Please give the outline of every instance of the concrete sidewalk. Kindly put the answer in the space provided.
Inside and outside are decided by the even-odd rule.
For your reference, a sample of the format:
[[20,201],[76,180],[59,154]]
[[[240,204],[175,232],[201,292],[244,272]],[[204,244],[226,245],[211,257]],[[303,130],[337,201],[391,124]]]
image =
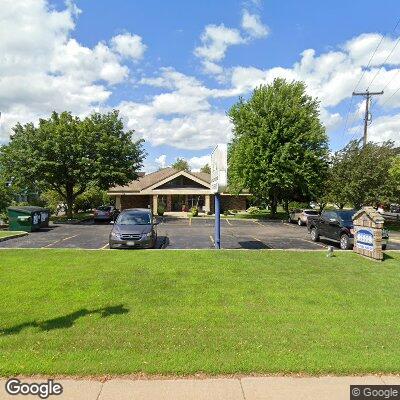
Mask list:
[[[54,381],[63,385],[63,394],[59,396],[50,396],[49,399],[72,400],[269,400],[273,399],[280,400],[350,400],[350,385],[382,385],[387,384],[400,385],[400,376],[380,376],[334,377],[324,376],[326,377],[254,377],[191,379],[161,379],[157,380],[127,379],[112,379],[103,383],[95,380],[54,379]],[[39,399],[39,396],[8,395],[5,390],[6,379],[0,379],[0,400],[25,399]],[[22,383],[45,382],[47,379],[40,379],[20,378]]]

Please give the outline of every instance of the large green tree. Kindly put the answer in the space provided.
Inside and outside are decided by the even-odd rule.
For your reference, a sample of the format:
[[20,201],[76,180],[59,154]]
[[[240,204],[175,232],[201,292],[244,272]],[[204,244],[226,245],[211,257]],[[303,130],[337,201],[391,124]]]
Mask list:
[[202,167],[201,166],[200,172],[204,173],[211,174],[211,168],[209,164],[208,163],[206,164]]
[[[400,192],[400,155],[398,155],[393,159],[392,163],[389,173],[391,177],[392,178],[397,192]],[[397,202],[400,200],[400,198],[396,200],[398,201]]]
[[25,125],[17,124],[14,128],[9,143],[0,149],[0,164],[16,184],[29,186],[33,184],[41,190],[52,189],[58,193],[67,205],[68,216],[72,218],[73,206],[77,197],[86,191],[88,187],[96,186],[101,189],[106,189],[114,185],[123,185],[137,178],[137,172],[141,166],[145,155],[142,146],[142,140],[133,141],[133,130],[125,131],[117,110],[105,114],[95,113],[83,119],[78,118],[67,112],[59,114],[54,112],[49,119],[41,119],[36,127],[32,122]]
[[263,85],[255,89],[249,100],[240,99],[230,110],[228,114],[233,125],[233,139],[229,147],[229,183],[231,188],[237,191],[248,188],[260,203],[268,202],[273,213],[276,213],[277,204],[282,201],[286,206],[290,200],[306,200],[316,198],[320,193],[321,183],[325,178],[327,167],[328,148],[326,132],[319,119],[319,106],[318,101],[307,95],[304,83],[296,81],[288,82],[283,79],[275,79],[273,83],[267,86]]
[[[399,188],[396,184],[394,176],[395,167],[394,163],[395,157],[398,151],[393,142],[387,142],[379,144],[370,142],[364,146],[358,141],[351,141],[345,148],[335,153],[332,160],[328,183],[328,199],[342,209],[347,204],[355,208],[359,208],[364,205],[377,205],[381,203],[388,203],[398,198],[398,192]],[[389,171],[393,171],[392,175]]]
[[190,167],[188,161],[183,158],[177,158],[175,162],[172,165],[172,167],[180,171],[185,171],[190,172]]

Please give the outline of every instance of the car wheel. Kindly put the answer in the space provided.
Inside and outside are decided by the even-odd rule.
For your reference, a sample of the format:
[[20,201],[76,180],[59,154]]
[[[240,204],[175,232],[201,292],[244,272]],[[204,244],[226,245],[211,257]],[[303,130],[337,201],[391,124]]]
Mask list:
[[387,246],[388,245],[384,244],[382,246],[382,250],[386,250]]
[[351,246],[350,241],[350,239],[348,235],[347,234],[343,234],[340,238],[340,248],[343,250],[349,250]]
[[311,236],[311,240],[315,242],[318,242],[320,238],[319,234],[316,228],[312,228],[310,234]]
[[302,226],[303,224],[304,223],[300,220],[302,219],[298,219],[298,226]]

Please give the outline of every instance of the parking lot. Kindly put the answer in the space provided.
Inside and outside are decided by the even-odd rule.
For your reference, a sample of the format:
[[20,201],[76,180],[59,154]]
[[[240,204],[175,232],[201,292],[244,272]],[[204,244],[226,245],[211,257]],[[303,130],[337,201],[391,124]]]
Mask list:
[[[221,234],[222,248],[229,249],[296,249],[319,250],[333,243],[326,241],[315,243],[311,241],[306,227],[300,227],[295,224],[290,224],[276,221],[231,220],[225,218],[221,220]],[[108,249],[108,236],[111,229],[111,224],[96,224],[89,222],[77,225],[62,224],[58,225],[51,225],[50,228],[34,232],[26,236],[6,241],[0,243],[0,248],[69,248]],[[166,218],[161,220],[157,226],[158,236],[156,248],[161,249],[205,249],[214,247],[214,220],[205,218],[181,219]],[[391,242],[387,249],[400,250],[400,242]]]

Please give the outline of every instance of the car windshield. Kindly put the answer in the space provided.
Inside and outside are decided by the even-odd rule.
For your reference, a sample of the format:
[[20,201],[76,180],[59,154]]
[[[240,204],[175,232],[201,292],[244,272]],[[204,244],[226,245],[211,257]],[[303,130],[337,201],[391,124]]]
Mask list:
[[151,217],[149,213],[134,212],[136,213],[121,213],[116,222],[116,223],[120,225],[147,225],[151,224]]
[[305,210],[304,213],[308,215],[318,215],[319,213],[318,211],[312,210]]
[[351,210],[347,211],[338,211],[337,214],[340,219],[344,222],[352,223],[352,217],[355,213],[355,211],[354,210]]

